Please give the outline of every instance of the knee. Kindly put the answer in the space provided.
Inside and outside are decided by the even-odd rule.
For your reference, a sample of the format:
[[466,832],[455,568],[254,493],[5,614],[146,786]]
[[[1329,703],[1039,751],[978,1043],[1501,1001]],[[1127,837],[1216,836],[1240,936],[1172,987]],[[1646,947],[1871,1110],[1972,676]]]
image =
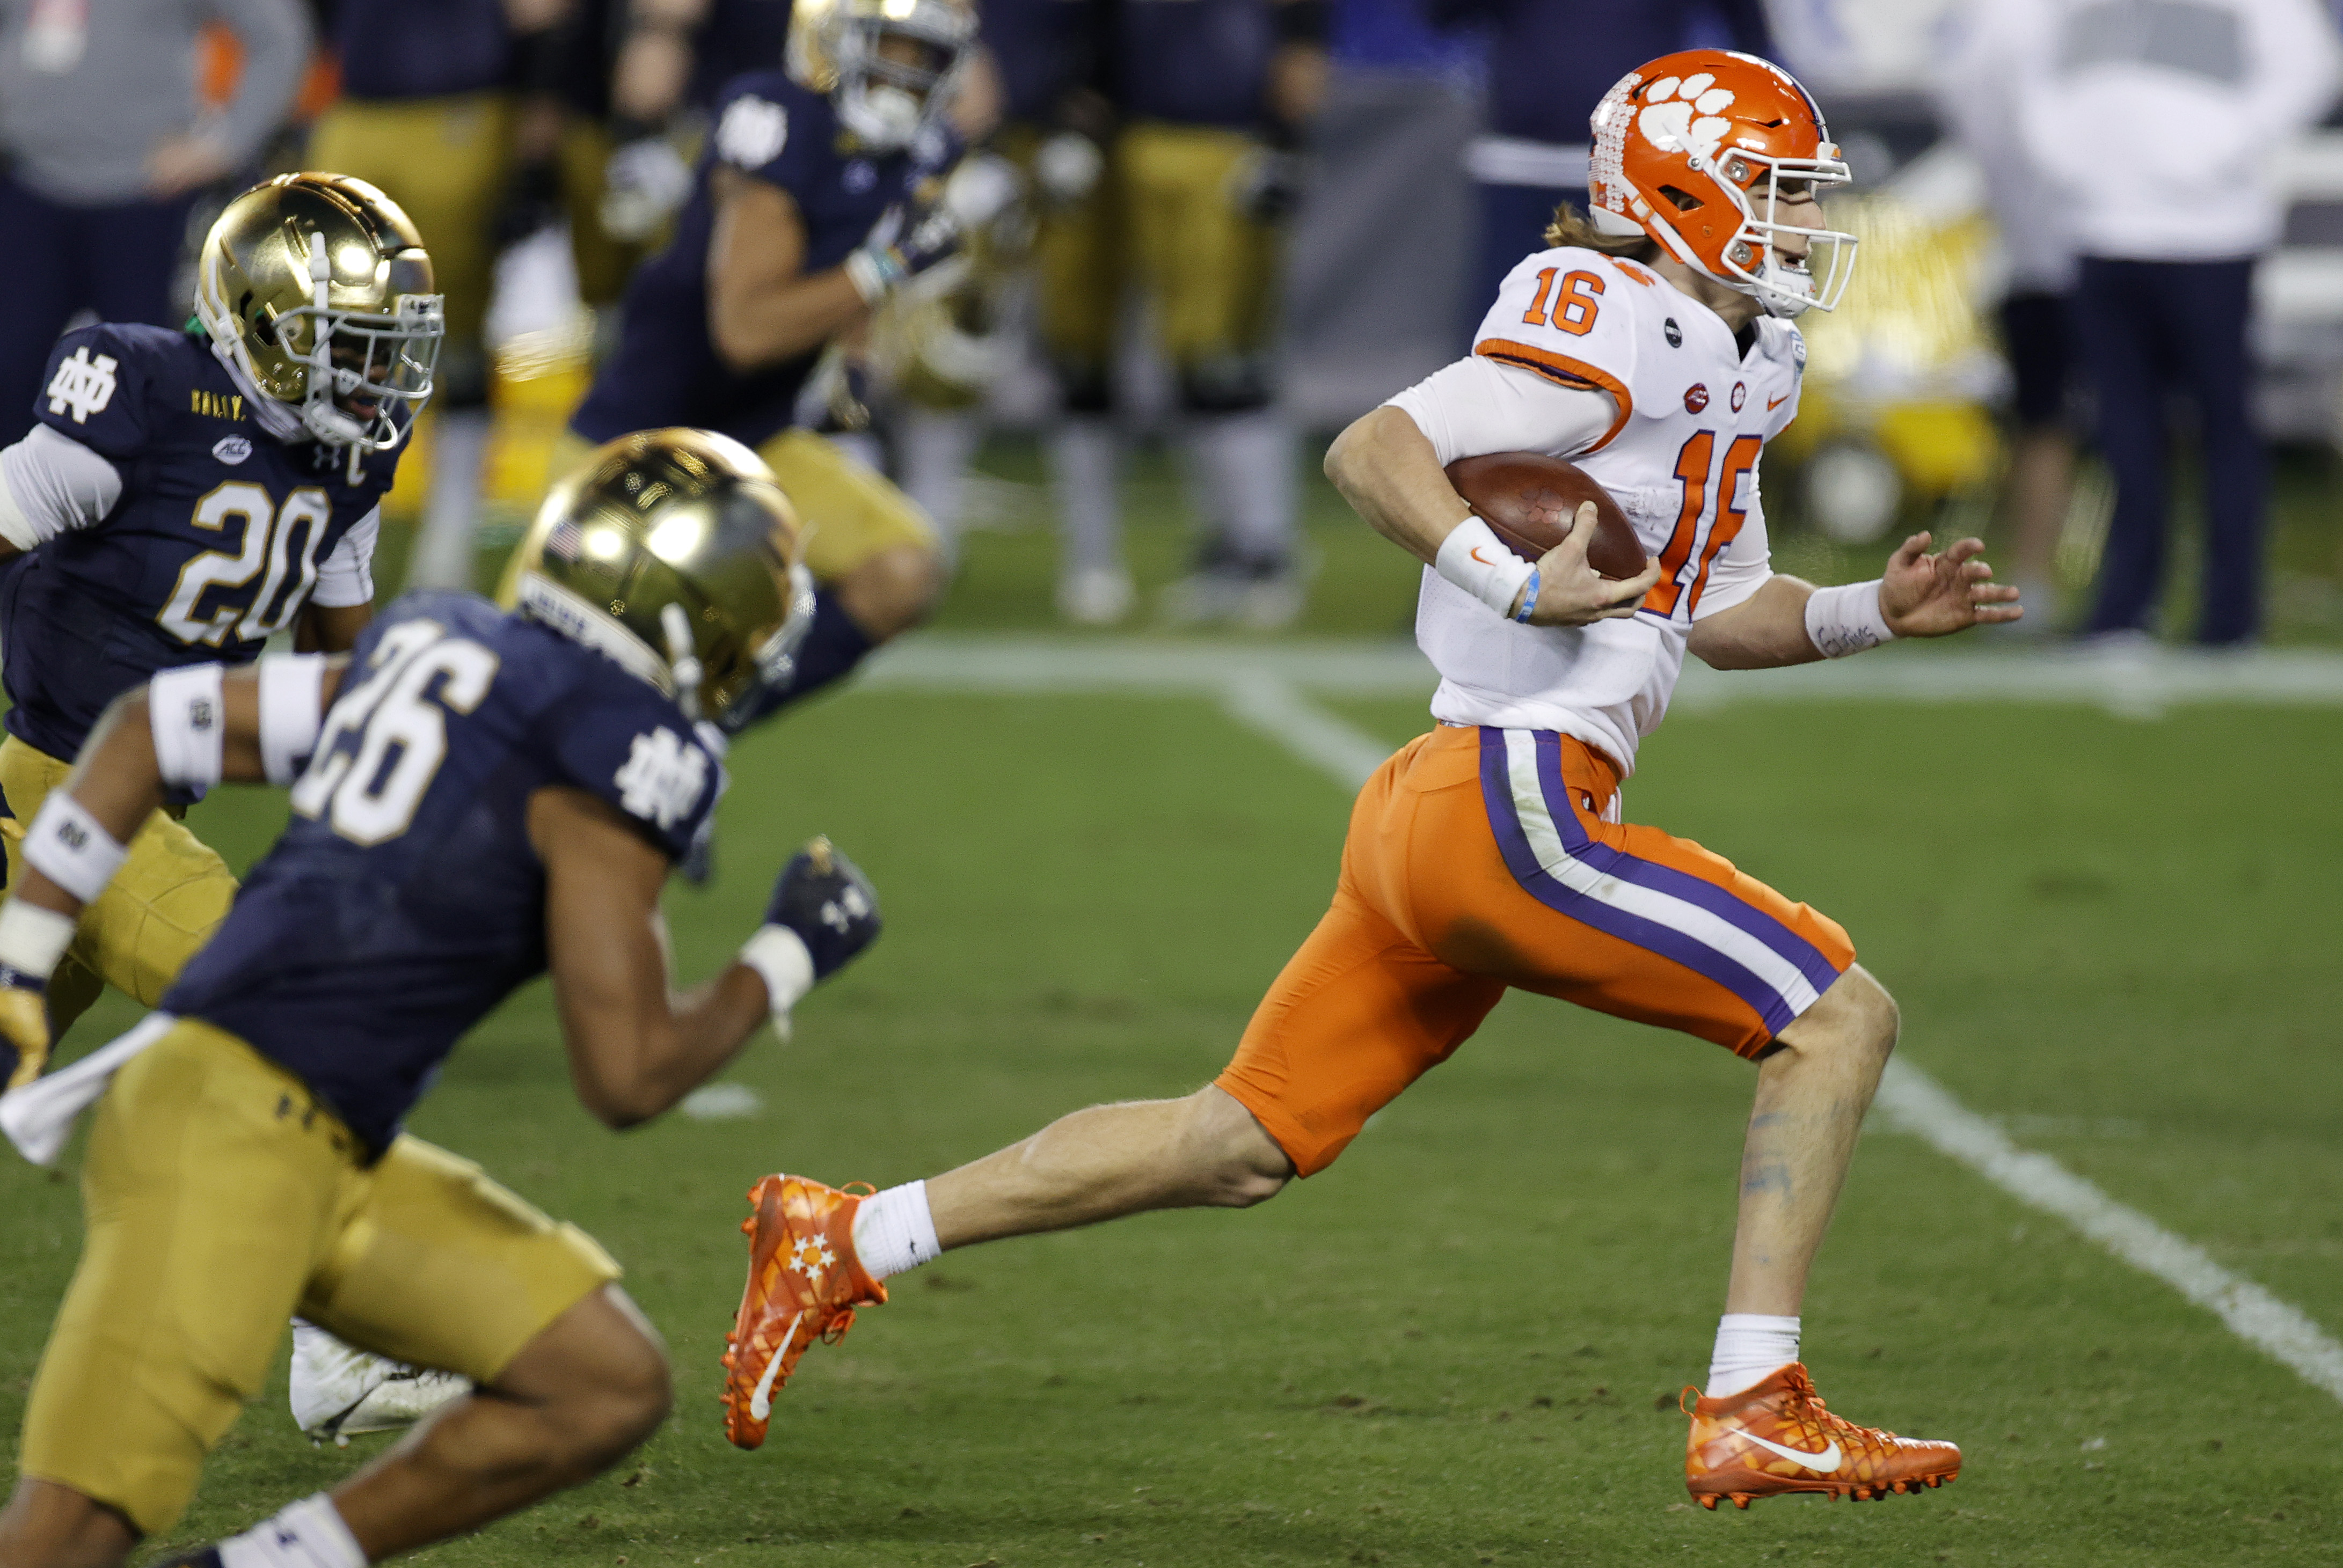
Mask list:
[[1891,995],[1861,966],[1850,966],[1812,1007],[1778,1036],[1778,1044],[1807,1060],[1829,1058],[1866,1062],[1875,1071],[1895,1048],[1900,1028],[1900,1014]]
[[1208,1086],[1189,1098],[1182,1139],[1190,1152],[1189,1165],[1202,1189],[1202,1201],[1210,1206],[1248,1208],[1275,1196],[1294,1175],[1291,1161],[1242,1103],[1216,1086]]
[[945,576],[943,555],[935,545],[905,543],[882,549],[855,566],[830,587],[840,605],[872,644],[883,643],[927,619],[940,596]]
[[596,1472],[618,1461],[654,1433],[671,1412],[673,1396],[671,1376],[666,1353],[654,1331],[628,1301],[617,1298],[626,1324],[598,1336],[590,1355],[569,1370],[570,1393],[550,1422],[571,1444],[574,1463],[579,1468]]

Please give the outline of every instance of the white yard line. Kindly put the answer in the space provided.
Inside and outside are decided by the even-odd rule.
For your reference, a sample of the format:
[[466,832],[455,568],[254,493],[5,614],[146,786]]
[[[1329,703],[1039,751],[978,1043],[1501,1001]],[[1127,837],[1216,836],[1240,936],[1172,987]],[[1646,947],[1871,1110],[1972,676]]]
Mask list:
[[[1353,695],[1422,695],[1433,682],[1414,649],[1391,644],[1248,646],[1161,642],[928,637],[889,652],[873,671],[874,684],[900,688],[1030,693],[1189,694],[1217,698],[1227,713],[1353,791],[1390,755],[1391,747],[1312,701],[1302,686]],[[2217,1262],[2205,1250],[2120,1202],[2046,1154],[2024,1150],[1919,1069],[1900,1059],[1890,1062],[1875,1107],[1886,1125],[1922,1140],[2026,1205],[2062,1220],[2116,1256],[2215,1314],[2238,1337],[2337,1399],[2343,1400],[2343,1346],[2298,1309]],[[2166,668],[2117,682],[2048,655],[1918,659],[1900,668],[1894,656],[1773,673],[1784,700],[1865,698],[2089,702],[2147,717],[2177,701],[2343,705],[2343,657],[2261,654],[2212,662],[2177,658]],[[1721,693],[1768,677],[1690,678],[1684,695],[1713,684]]]
[[[2208,703],[2343,708],[2343,654],[2318,651],[2268,651],[2217,656],[2159,648],[2134,658],[2094,657],[2052,648],[2010,651],[1989,648],[1975,651],[1899,648],[1779,671],[1722,673],[1688,660],[1674,706],[1694,712],[1743,703],[1870,700],[2024,702],[2093,706],[2129,717],[2153,718],[2176,706]],[[1266,643],[933,633],[907,638],[873,657],[865,679],[881,687],[964,691],[1220,694],[1235,679],[1266,676],[1313,692],[1353,697],[1427,698],[1437,680],[1429,665],[1411,644],[1396,638]]]

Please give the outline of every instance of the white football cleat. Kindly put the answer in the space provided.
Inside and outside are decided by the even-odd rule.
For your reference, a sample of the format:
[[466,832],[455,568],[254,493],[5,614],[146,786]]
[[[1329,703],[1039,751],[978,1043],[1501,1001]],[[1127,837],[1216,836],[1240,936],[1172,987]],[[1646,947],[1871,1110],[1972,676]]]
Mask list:
[[418,1368],[352,1347],[318,1326],[295,1319],[289,1405],[297,1426],[318,1445],[329,1440],[345,1447],[351,1434],[402,1430],[472,1390],[471,1381],[455,1373]]
[[1061,579],[1056,600],[1061,618],[1076,625],[1097,627],[1115,624],[1130,614],[1135,601],[1135,588],[1128,571],[1119,568],[1078,568]]

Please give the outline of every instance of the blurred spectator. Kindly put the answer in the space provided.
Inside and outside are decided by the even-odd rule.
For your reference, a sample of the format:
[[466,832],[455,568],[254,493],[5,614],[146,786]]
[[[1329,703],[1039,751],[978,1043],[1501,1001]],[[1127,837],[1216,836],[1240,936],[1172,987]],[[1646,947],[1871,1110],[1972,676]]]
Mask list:
[[2148,629],[2159,596],[2168,532],[2165,456],[2170,397],[2184,395],[2196,407],[2207,504],[2199,642],[2221,647],[2248,642],[2259,628],[2267,457],[2251,423],[2247,330],[2255,259],[2278,239],[2283,212],[2272,177],[2278,153],[2319,116],[2336,92],[2338,56],[2333,24],[2314,0],[2038,0],[2019,7],[2007,57],[2022,138],[2036,164],[2059,189],[2080,255],[2075,324],[2097,400],[2098,444],[2115,477],[2117,496],[2088,633],[2141,636]]
[[[306,16],[295,0],[0,0],[0,229],[10,240],[17,286],[0,321],[0,447],[26,434],[49,348],[71,318],[85,308],[109,321],[177,325],[188,313],[189,301],[170,297],[189,208],[200,188],[242,169],[285,116],[298,86],[311,37]],[[243,48],[243,65],[235,93],[223,109],[206,114],[198,107],[197,32],[215,18],[228,25]]]
[[[340,0],[335,25],[345,95],[322,116],[310,147],[310,164],[372,182],[407,211],[423,236],[446,303],[447,331],[432,403],[431,487],[408,580],[412,586],[470,588],[478,506],[489,432],[488,371],[484,329],[522,127],[522,99],[558,92],[559,34],[568,0]],[[558,114],[547,115],[541,103],[531,127],[540,145],[558,136]],[[524,162],[541,162],[551,148],[539,145]]]
[[1934,86],[1944,126],[1981,165],[2002,245],[2006,280],[1998,312],[2003,347],[2013,376],[2012,439],[1996,521],[2015,554],[2008,566],[2029,613],[2016,628],[2036,634],[2052,629],[2057,601],[2053,566],[2058,538],[2071,502],[2075,450],[2067,405],[2077,369],[2072,313],[2077,266],[2067,206],[2020,140],[2010,59],[2024,47],[2041,0],[1974,0],[1952,12]]
[[1729,47],[1765,56],[1773,53],[1760,0],[1428,0],[1433,18],[1447,25],[1483,23],[1488,26],[1488,133],[1473,141],[1465,164],[1479,190],[1480,208],[1478,257],[1462,308],[1463,333],[1469,337],[1512,266],[1544,244],[1542,236],[1559,202],[1586,206],[1589,117],[1604,94],[1630,70],[1648,60],[1695,45]]

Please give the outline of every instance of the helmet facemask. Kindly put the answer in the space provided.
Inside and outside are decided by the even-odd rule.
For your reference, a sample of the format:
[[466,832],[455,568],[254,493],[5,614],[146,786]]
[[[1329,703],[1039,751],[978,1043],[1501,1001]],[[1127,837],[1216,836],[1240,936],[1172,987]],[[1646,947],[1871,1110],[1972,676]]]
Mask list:
[[432,394],[434,371],[444,333],[444,306],[438,295],[401,294],[389,313],[334,307],[329,301],[330,268],[322,237],[311,236],[312,305],[283,313],[277,319],[277,340],[307,367],[298,408],[302,424],[315,438],[331,445],[371,451],[393,450],[404,438],[415,414]]
[[[1768,316],[1794,319],[1810,308],[1834,311],[1852,279],[1856,237],[1846,231],[1786,223],[1777,216],[1784,201],[1810,193],[1818,199],[1820,186],[1847,183],[1850,176],[1845,162],[1834,158],[1785,158],[1736,148],[1720,154],[1712,185],[1723,189],[1742,213],[1741,227],[1724,248],[1721,260],[1726,276],[1717,279],[1756,297]],[[1799,236],[1805,242],[1805,253],[1795,260],[1786,257],[1779,241],[1783,236]]]

